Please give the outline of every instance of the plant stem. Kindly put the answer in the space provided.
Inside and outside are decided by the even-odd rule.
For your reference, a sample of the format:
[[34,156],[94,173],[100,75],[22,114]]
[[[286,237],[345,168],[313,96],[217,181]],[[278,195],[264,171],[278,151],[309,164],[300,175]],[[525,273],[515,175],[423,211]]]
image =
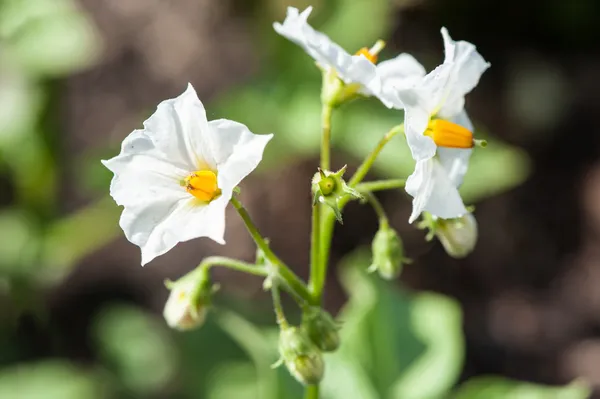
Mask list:
[[315,299],[320,299],[314,295],[317,288],[321,285],[319,269],[321,264],[320,259],[320,238],[321,224],[322,204],[318,203],[312,207],[311,253],[310,264],[310,270],[309,289]]
[[361,182],[368,172],[384,147],[393,137],[399,133],[404,132],[404,125],[402,124],[397,126],[396,126],[389,131],[384,136],[379,142],[375,148],[367,157],[359,167],[353,176],[350,180],[348,184],[352,187]]
[[238,212],[245,224],[247,229],[260,250],[262,250],[268,261],[274,266],[279,277],[285,282],[288,289],[292,291],[292,296],[301,298],[306,302],[313,303],[313,298],[307,288],[305,283],[289,269],[287,265],[273,253],[264,238],[262,237],[247,211],[236,197],[232,197],[231,202]]
[[319,397],[319,385],[310,385],[305,387],[305,392],[304,399],[318,399]]
[[203,268],[207,270],[215,266],[220,266],[228,268],[234,270],[246,273],[264,277],[268,276],[268,270],[264,267],[259,266],[229,258],[225,257],[217,256],[213,256],[205,258],[200,264],[198,268]]
[[389,224],[389,221],[384,209],[381,203],[372,192],[366,192],[365,195],[367,199],[373,208],[378,217],[381,224]]
[[[359,167],[348,183],[350,187],[355,188],[364,178],[383,149],[386,144],[396,135],[404,132],[404,124],[393,127],[388,133],[386,133],[376,146]],[[332,211],[326,210],[323,220],[320,245],[320,259],[321,263],[320,270],[322,276],[326,276],[330,250],[332,237],[335,224],[335,216]],[[338,202],[340,212],[350,199],[347,195]]]
[[331,124],[332,108],[330,104],[323,103],[322,108],[321,123],[322,127],[321,142],[321,154],[320,165],[321,169],[326,170],[330,170],[330,157],[331,135]]
[[276,313],[277,324],[282,328],[288,328],[289,326],[282,307],[281,302],[278,284],[276,280],[272,285],[271,289],[274,307],[275,315]]
[[355,186],[356,190],[364,194],[368,192],[373,192],[401,188],[405,187],[406,179],[390,179],[388,180],[384,180],[372,181],[358,184]]

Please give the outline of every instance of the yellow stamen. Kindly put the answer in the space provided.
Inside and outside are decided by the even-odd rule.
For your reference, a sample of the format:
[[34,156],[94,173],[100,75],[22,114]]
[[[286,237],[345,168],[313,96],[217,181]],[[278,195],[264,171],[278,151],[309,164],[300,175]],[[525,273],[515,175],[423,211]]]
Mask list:
[[198,199],[204,202],[209,202],[221,194],[221,190],[217,187],[217,176],[212,170],[201,170],[193,173],[186,178],[184,182],[185,183],[186,191]]
[[473,135],[471,131],[461,125],[441,119],[434,119],[429,122],[428,127],[424,134],[432,138],[437,145],[442,147],[457,148],[471,148],[474,146]]
[[365,47],[360,49],[356,54],[357,55],[362,55],[374,64],[377,63],[378,57],[379,52],[385,47],[385,42],[382,40],[378,40],[370,49]]

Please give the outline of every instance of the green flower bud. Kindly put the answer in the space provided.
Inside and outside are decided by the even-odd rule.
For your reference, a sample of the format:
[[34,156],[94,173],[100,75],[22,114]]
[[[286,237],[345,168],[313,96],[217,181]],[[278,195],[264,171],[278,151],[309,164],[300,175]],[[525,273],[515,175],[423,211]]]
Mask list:
[[357,191],[347,185],[343,178],[343,176],[346,170],[346,165],[343,168],[336,172],[319,170],[314,176],[312,180],[312,189],[314,196],[314,205],[320,202],[330,207],[333,211],[337,220],[341,223],[343,223],[341,212],[339,206],[339,201],[347,195],[349,195],[357,199],[363,199],[363,196]]
[[333,319],[330,314],[318,308],[312,308],[305,313],[303,323],[303,327],[309,337],[316,346],[324,352],[331,352],[337,350],[340,344],[340,338],[338,332],[340,328],[338,324]]
[[478,236],[478,229],[476,220],[470,212],[461,217],[453,219],[437,219],[435,222],[434,234],[442,244],[448,255],[455,258],[463,258],[472,252],[476,244]]
[[167,281],[166,286],[171,291],[164,308],[163,315],[168,325],[172,328],[179,330],[188,330],[200,327],[204,323],[211,296],[215,289],[211,284],[206,270],[195,270],[175,282]]
[[323,377],[324,369],[324,361],[321,353],[302,328],[295,327],[286,327],[281,329],[279,341],[279,350],[281,359],[291,374],[300,382],[306,385],[318,384]]
[[382,278],[389,280],[393,279],[399,276],[401,272],[404,263],[410,263],[410,259],[404,258],[404,253],[402,241],[394,229],[391,228],[388,223],[383,222],[375,236],[372,243],[372,263],[369,269],[370,272],[377,271]]

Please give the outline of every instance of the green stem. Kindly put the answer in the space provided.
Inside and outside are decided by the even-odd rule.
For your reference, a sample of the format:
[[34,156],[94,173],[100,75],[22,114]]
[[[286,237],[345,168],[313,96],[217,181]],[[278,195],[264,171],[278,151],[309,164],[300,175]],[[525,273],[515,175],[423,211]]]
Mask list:
[[384,136],[380,141],[375,148],[367,157],[359,167],[351,179],[350,178],[349,185],[352,187],[361,182],[368,172],[377,158],[380,153],[388,142],[396,135],[399,133],[404,132],[404,125],[403,124],[393,127],[388,133],[387,132]]
[[252,264],[225,257],[217,256],[213,256],[205,258],[198,267],[204,269],[208,271],[211,267],[220,266],[228,268],[234,270],[246,273],[264,277],[268,276],[268,270],[264,267],[259,266]]
[[406,181],[405,179],[388,179],[390,180],[385,180],[371,181],[363,183],[358,184],[355,186],[356,190],[364,194],[368,192],[373,192],[393,189],[404,188]]
[[367,199],[371,205],[378,217],[381,224],[389,224],[389,221],[385,211],[381,203],[376,197],[375,195],[370,192],[368,192],[364,194]]
[[273,253],[265,240],[259,232],[247,211],[236,197],[232,197],[231,202],[238,212],[245,224],[247,229],[258,247],[262,251],[269,262],[274,266],[279,277],[285,282],[287,287],[291,292],[294,297],[302,298],[303,301],[313,303],[313,299],[304,282],[292,272],[286,264]]
[[[388,133],[386,133],[376,146],[359,167],[348,183],[350,187],[355,188],[364,178],[370,169],[380,153],[388,142],[396,135],[404,132],[404,124],[393,127]],[[335,224],[335,214],[331,211],[327,210],[327,212],[324,216],[321,235],[320,248],[320,259],[321,263],[320,272],[322,276],[326,276],[332,237]],[[347,195],[337,203],[341,212],[350,199]]]
[[[318,203],[312,207],[312,220],[311,243],[310,275],[309,284],[309,288],[313,296],[318,286],[323,285],[319,279],[320,274],[319,272],[319,268],[321,264],[320,259],[320,238],[321,224],[322,204]],[[315,300],[319,299],[321,298],[314,296]]]
[[284,329],[289,327],[288,323],[283,310],[280,297],[279,288],[276,281],[272,285],[271,289],[274,307],[274,310],[276,315],[277,323],[280,327]]
[[320,165],[321,169],[326,170],[330,170],[330,157],[331,135],[331,123],[332,109],[331,105],[324,103],[322,106],[322,111],[321,122],[322,126],[321,143],[321,154]]
[[304,399],[318,399],[319,397],[319,385],[310,385],[305,387],[305,392]]

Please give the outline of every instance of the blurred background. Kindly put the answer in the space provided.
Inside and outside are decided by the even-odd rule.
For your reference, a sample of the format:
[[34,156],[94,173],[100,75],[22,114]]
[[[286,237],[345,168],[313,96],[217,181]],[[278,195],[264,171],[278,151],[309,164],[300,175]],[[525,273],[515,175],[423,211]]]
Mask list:
[[[209,119],[224,117],[247,124],[254,133],[276,133],[257,172],[242,183],[242,198],[265,236],[272,237],[272,248],[305,279],[308,273],[310,214],[309,181],[318,162],[320,73],[300,48],[273,33],[271,22],[283,20],[288,5],[304,8],[309,2],[286,0],[0,0],[0,398],[99,398],[299,398],[302,390],[283,369],[269,369],[276,360],[276,334],[269,296],[262,292],[260,279],[214,269],[214,278],[222,287],[206,325],[196,332],[178,333],[168,329],[160,315],[168,293],[162,282],[192,270],[204,256],[223,254],[252,262],[255,250],[240,221],[229,208],[225,247],[201,239],[182,244],[142,269],[138,247],[127,242],[118,226],[119,209],[107,194],[111,175],[98,161],[117,154],[121,140],[153,112],[159,101],[179,95],[190,81],[207,107]],[[454,39],[472,41],[492,65],[466,103],[479,135],[491,144],[475,154],[462,191],[466,202],[474,205],[481,238],[473,254],[461,261],[448,257],[438,242],[424,242],[424,232],[407,224],[411,199],[403,192],[386,192],[380,196],[405,244],[406,255],[414,260],[396,283],[384,282],[363,272],[370,263],[369,245],[378,225],[370,207],[349,205],[334,239],[326,306],[343,320],[343,348],[327,358],[324,398],[400,399],[589,398],[584,380],[600,399],[600,133],[596,119],[600,111],[600,2],[593,0],[311,0],[315,10],[309,21],[351,52],[383,38],[388,42],[381,59],[409,51],[430,70],[444,59],[440,27],[446,25]],[[333,116],[334,166],[353,169],[389,128],[401,122],[402,113],[387,110],[374,99],[354,102]],[[413,165],[403,140],[396,140],[384,151],[370,177],[407,177]]]

